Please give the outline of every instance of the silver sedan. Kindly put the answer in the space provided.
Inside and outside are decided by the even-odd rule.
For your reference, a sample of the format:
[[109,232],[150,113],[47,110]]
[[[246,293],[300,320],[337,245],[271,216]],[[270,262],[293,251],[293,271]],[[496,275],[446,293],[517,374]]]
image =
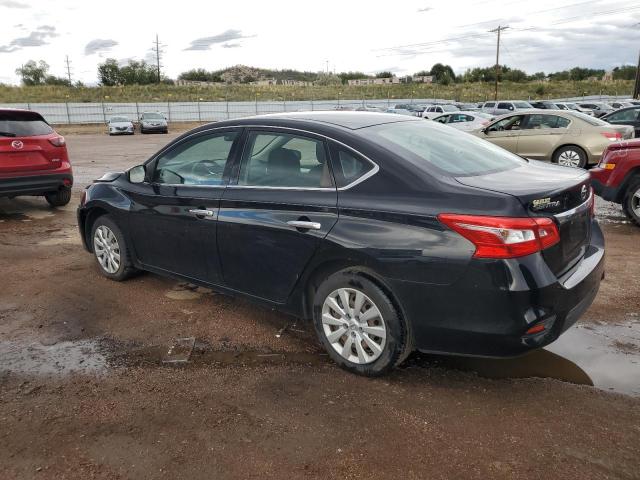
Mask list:
[[433,118],[433,121],[445,124],[462,131],[470,131],[485,126],[493,119],[492,115],[483,112],[475,111],[459,111],[446,113]]

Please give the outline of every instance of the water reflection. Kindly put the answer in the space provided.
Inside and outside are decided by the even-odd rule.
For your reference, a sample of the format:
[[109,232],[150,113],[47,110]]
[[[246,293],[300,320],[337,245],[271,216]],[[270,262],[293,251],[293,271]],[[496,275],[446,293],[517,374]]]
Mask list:
[[572,383],[590,386],[635,396],[640,396],[640,321],[635,320],[616,325],[588,324],[575,326],[567,331],[555,342],[544,349],[534,351],[524,356],[512,359],[496,359],[419,355],[413,356],[409,361],[408,365],[427,367],[433,365],[476,372],[481,376],[489,378],[525,378],[529,377],[552,378]]

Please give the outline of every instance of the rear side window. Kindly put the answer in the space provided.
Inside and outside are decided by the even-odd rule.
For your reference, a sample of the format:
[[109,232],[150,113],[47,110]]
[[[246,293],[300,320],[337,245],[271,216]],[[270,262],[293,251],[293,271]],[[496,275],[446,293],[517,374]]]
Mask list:
[[44,135],[48,135],[54,131],[46,122],[41,115],[34,112],[10,111],[2,111],[0,114],[0,136],[17,137]]
[[571,122],[563,117],[561,117],[556,115],[538,114],[528,115],[528,119],[524,128],[529,130],[534,129],[544,129],[567,128]]
[[361,134],[371,141],[397,154],[419,169],[433,174],[433,167],[442,172],[451,176],[464,176],[479,175],[516,168],[524,164],[525,160],[487,141],[435,122],[415,122],[411,121],[385,124],[362,129]]
[[336,183],[338,187],[344,187],[358,180],[373,169],[374,165],[370,162],[354,152],[344,147],[334,145],[332,148],[332,162]]
[[640,109],[631,109],[627,110],[618,112],[608,115],[607,119],[611,121],[635,121],[639,117],[640,113]]
[[491,108],[495,106],[495,103],[493,102],[486,102],[484,105],[485,108]]
[[499,109],[515,110],[512,104],[508,103],[499,103],[497,107]]
[[269,187],[302,188],[333,188],[333,182],[327,159],[324,141],[308,137],[282,133],[252,132],[248,138],[243,154],[238,184],[246,186]]

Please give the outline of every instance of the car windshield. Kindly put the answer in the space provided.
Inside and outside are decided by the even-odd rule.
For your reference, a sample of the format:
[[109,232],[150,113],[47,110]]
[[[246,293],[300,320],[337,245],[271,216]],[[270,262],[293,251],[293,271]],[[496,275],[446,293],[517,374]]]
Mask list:
[[472,112],[474,116],[483,118],[488,119],[494,118],[493,117],[493,116],[487,113],[483,112]]
[[402,156],[418,168],[427,171],[431,170],[429,166],[435,167],[443,173],[452,176],[472,176],[507,170],[519,167],[527,161],[511,153],[484,140],[435,122],[398,122],[369,127],[361,130],[361,134],[373,142]]
[[53,129],[46,122],[38,113],[26,111],[2,111],[0,114],[0,136],[17,137],[29,136],[46,135],[52,133]]
[[164,120],[164,116],[158,113],[144,113],[143,116],[144,119],[160,119]]
[[455,106],[453,105],[442,105],[442,110],[445,112],[452,112],[460,110]]
[[610,124],[600,119],[583,113],[578,111],[567,112],[567,114],[574,116],[580,119],[593,126],[606,126]]
[[110,118],[110,122],[114,123],[125,122],[129,122],[128,118],[120,116],[118,117],[112,117]]
[[517,108],[523,109],[532,108],[532,106],[530,103],[522,101],[515,101],[517,102],[512,102],[516,109]]

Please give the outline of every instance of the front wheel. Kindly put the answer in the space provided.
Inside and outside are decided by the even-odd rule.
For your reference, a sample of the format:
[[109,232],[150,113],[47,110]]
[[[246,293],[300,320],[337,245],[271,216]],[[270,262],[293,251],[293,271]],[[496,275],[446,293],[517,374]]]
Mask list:
[[70,202],[71,196],[71,188],[62,188],[57,191],[45,194],[45,198],[49,205],[53,207],[61,207],[66,205]]
[[628,187],[623,200],[623,209],[628,216],[636,225],[640,226],[640,178],[633,179]]
[[120,281],[124,280],[129,277],[136,271],[131,261],[125,239],[117,224],[113,221],[109,215],[102,215],[94,223],[91,230],[91,239],[93,252],[100,270],[103,275],[113,280]]
[[331,275],[319,287],[314,297],[314,325],[319,339],[329,355],[339,366],[351,372],[366,376],[378,376],[387,372],[396,365],[402,362],[411,351],[408,331],[397,310],[387,295],[373,282],[359,274],[346,270]]
[[553,158],[553,162],[559,165],[564,166],[578,168],[586,168],[587,164],[587,154],[579,147],[570,145],[562,147],[555,152]]

